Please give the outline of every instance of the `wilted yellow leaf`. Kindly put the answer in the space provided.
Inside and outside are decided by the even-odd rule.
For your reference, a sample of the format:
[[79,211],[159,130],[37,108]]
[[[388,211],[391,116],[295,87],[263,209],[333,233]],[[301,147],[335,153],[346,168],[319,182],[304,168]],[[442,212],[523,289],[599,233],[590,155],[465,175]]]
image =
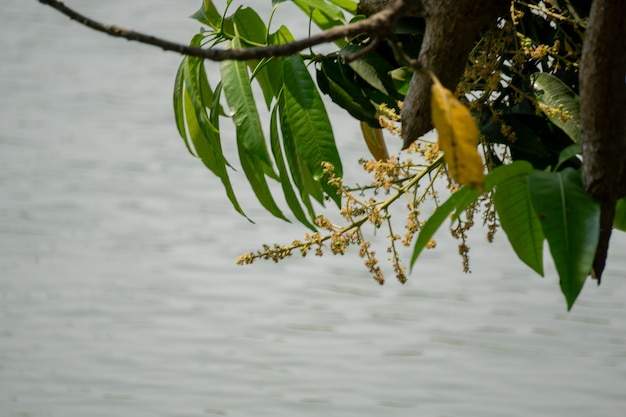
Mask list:
[[467,108],[455,98],[451,91],[445,88],[431,72],[433,81],[431,106],[433,123],[438,133],[440,147],[444,153],[444,159],[451,177],[460,184],[482,190],[484,185],[484,171],[483,162],[478,152],[479,132],[474,119]]
[[362,133],[367,146],[370,152],[376,160],[381,160],[385,161],[389,159],[388,153],[381,128],[374,128],[370,126],[361,120],[360,124]]

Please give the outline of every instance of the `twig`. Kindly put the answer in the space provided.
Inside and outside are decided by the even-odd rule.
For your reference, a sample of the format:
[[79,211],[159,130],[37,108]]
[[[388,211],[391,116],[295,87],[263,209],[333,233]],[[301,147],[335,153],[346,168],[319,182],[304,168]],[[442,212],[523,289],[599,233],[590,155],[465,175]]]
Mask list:
[[63,3],[57,0],[37,0],[43,4],[48,5],[73,20],[92,29],[117,37],[162,48],[163,50],[176,52],[180,54],[197,57],[213,61],[258,59],[275,56],[289,56],[313,46],[331,42],[338,39],[355,36],[359,34],[367,33],[371,36],[379,39],[389,37],[393,32],[397,22],[403,11],[407,7],[406,0],[397,0],[387,8],[363,20],[353,23],[335,27],[303,39],[288,43],[276,45],[235,49],[205,49],[181,44],[113,25],[107,25],[87,17],[68,7]]

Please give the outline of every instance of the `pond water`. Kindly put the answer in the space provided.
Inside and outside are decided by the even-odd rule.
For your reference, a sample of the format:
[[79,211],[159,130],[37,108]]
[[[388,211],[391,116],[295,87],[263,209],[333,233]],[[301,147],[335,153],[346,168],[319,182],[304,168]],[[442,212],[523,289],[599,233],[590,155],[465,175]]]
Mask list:
[[[540,279],[517,261],[501,233],[491,246],[479,235],[472,242],[472,274],[464,275],[453,243],[442,233],[438,250],[426,253],[404,287],[391,279],[381,288],[372,280],[356,255],[323,259],[291,259],[282,263],[237,267],[234,258],[265,243],[288,242],[303,235],[304,229],[269,218],[251,198],[243,203],[257,224],[253,225],[233,212],[217,180],[187,153],[176,132],[171,111],[171,91],[179,56],[91,32],[32,0],[5,0],[0,18],[0,372],[0,415],[41,417],[104,416],[442,416],[623,416],[626,408],[626,264],[624,235],[615,234],[603,286],[588,283],[572,313],[566,313],[553,267],[546,261],[546,278]],[[186,42],[200,25],[186,17],[198,8],[200,0],[148,0],[93,2],[75,0],[67,3],[96,18]],[[364,154],[355,123],[332,111],[346,166]]]

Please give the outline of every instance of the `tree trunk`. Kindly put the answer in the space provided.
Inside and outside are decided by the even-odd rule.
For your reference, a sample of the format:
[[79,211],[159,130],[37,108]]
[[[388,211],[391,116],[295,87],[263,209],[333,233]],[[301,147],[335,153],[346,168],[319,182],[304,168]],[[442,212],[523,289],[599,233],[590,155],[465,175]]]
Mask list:
[[[486,0],[482,1],[468,0],[423,0],[422,4],[426,23],[426,30],[419,57],[419,61],[424,70],[433,72],[445,87],[454,91],[465,68],[468,56],[477,38],[484,27],[506,11],[510,1],[504,0]],[[402,111],[402,123],[403,149],[407,147],[425,133],[432,129],[430,102],[431,79],[426,73],[414,72]]]
[[601,207],[601,225],[600,238],[593,265],[592,275],[599,280],[604,269],[617,199],[626,196],[626,4],[626,0],[594,0],[585,36],[580,68],[580,84],[581,138],[583,154],[583,176],[585,187],[589,193],[599,200]]

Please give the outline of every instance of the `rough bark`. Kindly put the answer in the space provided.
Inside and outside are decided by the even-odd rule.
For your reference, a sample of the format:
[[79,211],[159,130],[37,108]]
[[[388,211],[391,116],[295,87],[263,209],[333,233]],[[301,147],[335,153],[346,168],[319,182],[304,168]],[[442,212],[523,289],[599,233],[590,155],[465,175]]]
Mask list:
[[[422,2],[426,24],[426,31],[418,59],[423,69],[433,72],[445,87],[454,91],[464,70],[470,52],[482,29],[506,11],[510,1],[504,0],[487,0],[483,1],[465,0],[444,1],[434,0],[425,0]],[[432,129],[430,102],[430,92],[431,80],[427,74],[415,71],[404,104],[402,115],[403,149],[407,147],[422,135]]]
[[[379,12],[394,3],[395,0],[361,0],[358,5],[357,9],[357,13],[369,16]],[[414,17],[424,17],[424,8],[421,0],[408,0],[409,3],[405,12],[405,16]]]
[[601,207],[601,224],[600,239],[596,252],[592,273],[599,281],[603,272],[611,234],[616,201],[626,195],[626,8],[626,0],[594,0],[585,37],[580,69],[581,137],[583,153],[583,176],[585,187],[589,193],[599,200]]

